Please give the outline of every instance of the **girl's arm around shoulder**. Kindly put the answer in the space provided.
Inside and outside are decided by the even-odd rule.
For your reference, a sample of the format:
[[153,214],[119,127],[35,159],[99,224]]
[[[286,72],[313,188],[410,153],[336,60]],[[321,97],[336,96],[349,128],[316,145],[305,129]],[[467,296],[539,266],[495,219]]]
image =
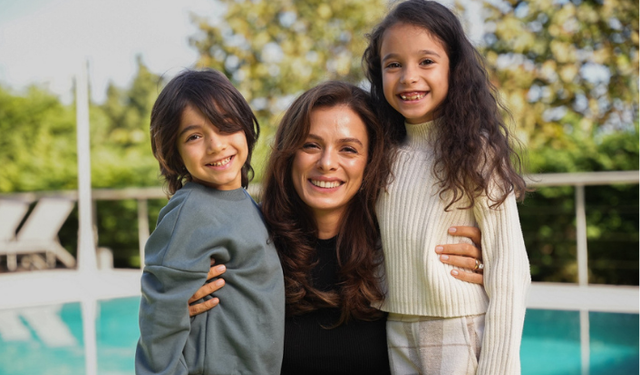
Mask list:
[[519,352],[525,313],[527,292],[531,282],[529,264],[519,220],[515,196],[511,193],[500,206],[491,208],[492,202],[485,197],[479,198],[474,207],[474,214],[482,233],[482,243],[484,267],[484,284],[489,300],[481,353],[477,374],[520,374]]

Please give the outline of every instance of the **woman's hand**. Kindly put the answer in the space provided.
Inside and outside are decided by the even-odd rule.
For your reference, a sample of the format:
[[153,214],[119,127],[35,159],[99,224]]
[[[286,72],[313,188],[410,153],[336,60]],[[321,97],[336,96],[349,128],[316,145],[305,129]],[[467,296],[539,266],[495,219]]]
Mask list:
[[452,276],[460,280],[483,285],[483,280],[482,269],[477,267],[482,266],[482,251],[477,247],[481,242],[481,233],[479,229],[475,227],[460,226],[449,228],[448,233],[453,236],[460,236],[470,238],[474,245],[463,243],[443,245],[438,245],[435,250],[440,256],[441,262],[470,270],[466,271],[455,269],[451,271]]
[[[218,279],[203,285],[188,301],[189,314],[191,317],[207,311],[218,305],[220,299],[216,298],[213,298],[197,304],[189,305],[205,296],[215,292],[225,285],[224,279],[218,278]],[[226,271],[225,265],[214,266],[215,261],[211,258],[211,267],[208,273],[207,280],[210,280],[218,277]]]

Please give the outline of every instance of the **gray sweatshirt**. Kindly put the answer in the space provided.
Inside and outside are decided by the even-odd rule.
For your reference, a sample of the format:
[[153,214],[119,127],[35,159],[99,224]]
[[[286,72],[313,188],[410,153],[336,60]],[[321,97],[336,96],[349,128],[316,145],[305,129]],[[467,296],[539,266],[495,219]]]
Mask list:
[[[142,293],[139,320],[141,336],[137,347],[135,368],[138,375],[155,374],[279,374],[283,352],[284,324],[284,287],[282,271],[276,251],[270,242],[258,207],[244,189],[221,191],[194,183],[186,183],[160,212],[157,227],[146,244],[145,266],[141,281]],[[227,270],[223,276],[227,284],[214,295],[220,299],[220,304],[211,310],[190,319],[186,302],[206,281],[211,256],[217,264],[226,264]]]

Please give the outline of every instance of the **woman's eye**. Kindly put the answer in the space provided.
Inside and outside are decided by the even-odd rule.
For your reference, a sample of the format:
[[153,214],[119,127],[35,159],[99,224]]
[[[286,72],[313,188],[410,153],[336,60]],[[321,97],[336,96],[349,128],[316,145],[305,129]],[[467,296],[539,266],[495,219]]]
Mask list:
[[358,150],[356,148],[348,146],[347,146],[342,149],[343,152],[358,154]]
[[302,149],[315,149],[320,147],[315,143],[304,143],[302,147]]

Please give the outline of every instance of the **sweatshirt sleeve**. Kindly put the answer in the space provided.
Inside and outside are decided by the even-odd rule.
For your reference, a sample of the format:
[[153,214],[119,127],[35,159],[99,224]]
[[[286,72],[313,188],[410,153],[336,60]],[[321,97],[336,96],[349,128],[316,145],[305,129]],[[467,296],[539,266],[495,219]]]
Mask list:
[[531,282],[529,264],[521,229],[515,197],[512,193],[498,208],[489,208],[490,202],[486,197],[479,199],[473,211],[482,233],[482,245],[484,268],[484,283],[486,292],[489,298],[489,304],[485,319],[485,325],[481,353],[478,366],[477,375],[517,375],[521,373],[520,360],[520,346],[526,308],[526,295]]
[[179,254],[184,251],[183,247],[189,246],[191,250],[201,253],[205,249],[193,249],[194,241],[187,244],[180,240],[191,235],[190,229],[198,223],[189,222],[188,214],[180,218],[181,203],[177,202],[170,202],[156,229],[150,237],[145,248],[145,266],[141,280],[142,295],[139,315],[140,337],[136,350],[135,371],[137,375],[160,374],[173,375],[188,374],[188,368],[183,352],[192,329],[199,329],[191,325],[205,320],[195,320],[192,324],[188,309],[188,300],[206,281],[209,264],[199,264],[191,269],[178,266],[167,260],[172,258],[171,254]]

